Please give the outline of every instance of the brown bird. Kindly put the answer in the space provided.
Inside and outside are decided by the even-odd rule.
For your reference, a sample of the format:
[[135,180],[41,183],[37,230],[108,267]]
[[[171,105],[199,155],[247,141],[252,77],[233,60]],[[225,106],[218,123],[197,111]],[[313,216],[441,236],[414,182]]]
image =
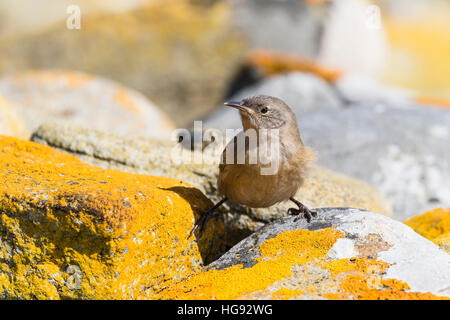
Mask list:
[[239,101],[228,101],[223,104],[239,109],[244,131],[241,132],[230,141],[223,151],[217,183],[219,192],[224,198],[208,210],[204,211],[192,230],[190,236],[199,226],[201,233],[212,212],[228,200],[253,208],[266,208],[283,201],[290,200],[295,203],[298,208],[290,208],[287,214],[296,215],[302,214],[308,222],[317,214],[295,199],[294,196],[303,183],[309,166],[315,159],[315,152],[310,148],[303,146],[295,115],[286,103],[275,97],[260,95]]

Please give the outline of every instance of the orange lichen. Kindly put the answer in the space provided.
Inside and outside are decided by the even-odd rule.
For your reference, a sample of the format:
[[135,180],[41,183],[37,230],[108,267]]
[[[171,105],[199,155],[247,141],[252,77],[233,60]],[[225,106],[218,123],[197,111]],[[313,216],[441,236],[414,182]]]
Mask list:
[[[198,248],[203,244],[187,238],[194,217],[192,206],[204,207],[210,205],[205,197],[191,186],[178,180],[141,175],[103,169],[85,164],[76,158],[35,143],[0,136],[0,213],[0,262],[0,274],[11,276],[0,278],[0,297],[6,295],[11,298],[148,298],[165,282],[183,278],[201,267],[204,250]],[[202,247],[215,249],[212,243],[205,243]]]
[[412,292],[406,291],[410,289],[406,283],[395,279],[382,279],[378,277],[368,277],[364,275],[358,274],[356,275],[350,275],[342,281],[338,293],[326,294],[325,297],[332,299],[348,299],[371,300],[426,300],[449,299],[445,297],[441,297],[428,293]]
[[340,78],[342,73],[340,71],[324,67],[313,61],[305,58],[293,55],[273,52],[265,50],[257,50],[249,53],[247,59],[249,65],[254,66],[260,70],[263,74],[268,76],[281,73],[296,71],[311,73],[329,82],[335,82]]
[[120,87],[116,92],[115,99],[120,105],[137,114],[139,114],[139,110],[134,102],[134,101],[129,98],[127,89],[123,87]]
[[41,83],[55,83],[59,81],[65,82],[68,86],[73,87],[78,87],[83,86],[88,83],[93,79],[93,76],[81,72],[62,70],[51,70],[43,71],[35,70],[31,70],[22,74],[17,74],[15,77],[18,82],[23,78],[27,78],[30,77],[35,79]]
[[285,288],[281,288],[273,294],[272,293],[271,299],[276,300],[285,300],[298,296],[302,295],[306,292],[303,290],[298,290]]
[[322,267],[330,271],[332,278],[341,279],[337,291],[332,293],[326,293],[324,296],[329,299],[350,299],[373,300],[391,300],[418,299],[422,300],[429,299],[447,299],[444,297],[440,297],[429,293],[409,292],[410,286],[406,283],[396,279],[383,279],[382,276],[390,266],[386,262],[379,260],[364,258],[355,258],[351,259],[341,259],[325,263]]
[[404,221],[404,223],[414,229],[418,233],[424,237],[430,240],[434,241],[435,238],[448,234],[450,234],[450,208],[439,208],[433,210],[411,218]]
[[449,109],[450,109],[450,99],[446,99],[433,97],[425,96],[419,96],[415,98],[415,101],[420,104],[426,105],[430,105],[444,108]]

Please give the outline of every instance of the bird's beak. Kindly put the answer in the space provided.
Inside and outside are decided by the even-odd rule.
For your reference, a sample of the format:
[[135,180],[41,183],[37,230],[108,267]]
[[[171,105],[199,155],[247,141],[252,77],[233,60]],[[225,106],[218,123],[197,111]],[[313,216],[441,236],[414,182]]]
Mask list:
[[243,101],[227,101],[223,104],[240,110],[241,111],[249,113],[254,113],[254,111],[250,108],[244,105]]

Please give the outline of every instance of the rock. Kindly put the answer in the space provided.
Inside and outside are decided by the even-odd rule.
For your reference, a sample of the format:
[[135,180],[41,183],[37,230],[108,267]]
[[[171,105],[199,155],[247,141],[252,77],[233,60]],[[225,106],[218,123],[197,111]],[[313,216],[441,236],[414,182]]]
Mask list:
[[342,75],[341,71],[321,64],[312,59],[309,59],[297,54],[288,54],[280,52],[267,50],[256,49],[251,51],[247,55],[246,64],[250,67],[255,68],[262,76],[268,76],[292,72],[302,72],[312,74],[330,83],[333,83],[339,79]]
[[346,73],[336,80],[334,84],[337,91],[344,100],[350,103],[365,103],[369,102],[376,103],[387,103],[393,105],[407,107],[416,104],[414,99],[413,92],[403,89],[390,87],[382,84],[375,79],[361,74],[353,73]]
[[199,242],[187,238],[194,222],[193,206],[207,207],[211,204],[200,191],[179,180],[126,173],[87,165],[74,157],[54,150],[46,146],[1,135],[0,140],[0,230],[0,298],[5,299],[134,299],[151,298],[163,283],[182,279],[201,267],[204,261],[223,251],[220,246],[220,230],[216,228],[213,233],[208,230]]
[[448,253],[450,254],[450,233],[447,233],[435,238],[433,241]]
[[446,207],[450,202],[450,163],[444,159],[450,159],[450,114],[446,109],[416,107],[400,108],[384,103],[352,104],[343,110],[322,110],[303,114],[298,120],[304,143],[316,149],[318,156],[318,164],[366,182],[376,187],[388,197],[394,208],[394,218],[402,221],[418,212],[424,212],[437,207]]
[[15,111],[7,102],[4,98],[0,96],[0,134],[5,135],[12,136],[20,138],[28,138],[30,134],[29,130]]
[[241,34],[231,24],[230,6],[222,1],[209,6],[192,4],[191,0],[174,0],[168,2],[154,1],[129,12],[113,14],[100,14],[90,15],[83,12],[81,29],[77,30],[67,30],[65,23],[57,24],[45,30],[28,35],[0,39],[0,72],[8,74],[17,70],[57,68],[82,71],[112,79],[141,92],[168,114],[177,125],[186,126],[209,110],[213,109],[223,97],[227,84],[238,67],[245,52],[246,42]]
[[[341,71],[327,67],[318,63],[312,59],[295,54],[287,54],[282,52],[260,49],[254,49],[247,53],[246,58],[241,67],[235,75],[226,94],[226,97],[233,96],[244,88],[254,85],[268,77],[288,73],[300,72],[314,75],[331,84],[342,76]],[[319,84],[320,88],[324,85]]]
[[127,88],[109,80],[79,72],[69,71],[31,71],[7,76],[0,77],[0,93],[14,105],[17,111],[31,129],[35,130],[41,123],[52,120],[65,120],[94,128],[127,135],[138,135],[162,138],[168,138],[176,126],[153,104],[137,91]]
[[[244,89],[234,95],[230,100],[238,100],[260,94],[270,95],[280,98],[288,104],[299,118],[304,112],[323,109],[337,109],[342,107],[342,103],[334,91],[332,87],[323,80],[311,74],[296,72],[270,77],[265,80],[250,87]],[[223,106],[215,112],[206,120],[205,125],[209,127],[213,127],[222,129],[241,128],[242,126],[239,114],[235,109],[221,105]]]
[[418,233],[424,237],[432,241],[450,253],[450,208],[439,208],[408,219],[404,223],[412,228]]
[[325,17],[315,10],[307,1],[289,0],[275,2],[268,0],[250,0],[246,1],[234,0],[229,0],[232,6],[233,21],[243,30],[250,41],[252,48],[261,48],[294,53],[310,57],[315,57],[319,51],[320,41],[320,37]]
[[[213,163],[218,160],[222,150],[207,147],[203,154],[193,153],[185,149],[182,158],[178,158],[180,153],[175,147],[175,143],[156,141],[145,139],[132,139],[74,126],[53,124],[47,124],[40,127],[33,135],[33,141],[49,145],[53,147],[75,155],[85,162],[103,167],[167,177],[174,177],[189,182],[201,190],[210,199],[215,203],[221,199],[217,192],[216,183],[218,172],[218,165]],[[310,207],[339,206],[347,206],[366,209],[389,215],[393,214],[390,205],[376,189],[360,181],[343,176],[319,167],[314,167],[306,183],[297,194],[298,199]],[[265,209],[251,209],[231,202],[227,202],[216,212],[221,213],[216,217],[226,225],[225,238],[226,245],[231,246],[267,223],[285,215],[287,210],[292,205],[285,203]],[[192,158],[197,155],[204,156],[203,161],[196,165]],[[207,228],[213,228],[215,223],[211,222]]]
[[318,210],[318,217],[309,224],[302,219],[297,220],[293,217],[285,217],[265,226],[240,242],[224,255],[209,266],[207,271],[201,271],[194,275],[175,283],[169,284],[156,296],[161,299],[356,299],[436,299],[442,297],[450,298],[450,255],[431,242],[419,235],[402,223],[372,212],[346,208],[324,208]]

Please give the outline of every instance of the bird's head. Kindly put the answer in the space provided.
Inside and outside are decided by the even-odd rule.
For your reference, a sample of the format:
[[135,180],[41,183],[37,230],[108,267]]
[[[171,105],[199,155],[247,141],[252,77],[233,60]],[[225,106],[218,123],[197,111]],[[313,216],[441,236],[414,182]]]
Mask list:
[[240,101],[228,101],[224,103],[227,106],[237,108],[240,112],[244,129],[245,130],[251,128],[256,129],[280,129],[287,126],[288,127],[294,126],[296,128],[297,124],[295,115],[286,103],[280,99],[275,97],[263,95],[258,95],[253,97],[247,98]]

